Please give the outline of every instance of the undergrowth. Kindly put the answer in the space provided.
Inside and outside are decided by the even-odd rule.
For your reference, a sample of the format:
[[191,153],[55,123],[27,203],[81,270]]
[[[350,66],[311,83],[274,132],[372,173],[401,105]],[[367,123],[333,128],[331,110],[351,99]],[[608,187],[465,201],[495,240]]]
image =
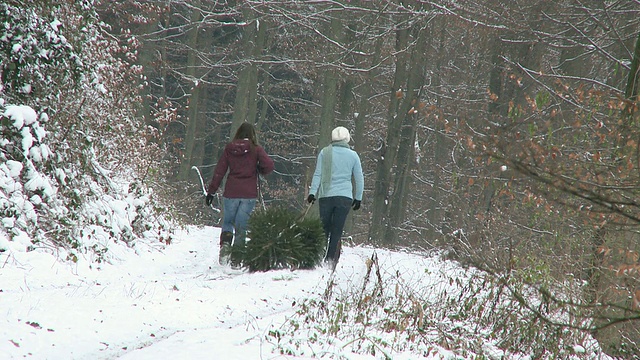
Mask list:
[[577,325],[581,320],[566,318],[566,310],[535,299],[535,293],[528,294],[538,308],[523,305],[521,295],[527,291],[513,292],[514,287],[523,290],[527,288],[519,277],[498,278],[477,271],[443,272],[436,269],[426,269],[424,274],[415,277],[382,267],[375,252],[366,262],[366,275],[349,286],[347,290],[338,285],[335,276],[330,276],[323,294],[315,298],[309,298],[297,304],[297,312],[278,328],[273,328],[265,338],[285,355],[338,359],[349,359],[354,353],[382,359],[413,358],[516,359],[601,359],[600,350],[597,344],[586,331],[567,325],[574,321]]

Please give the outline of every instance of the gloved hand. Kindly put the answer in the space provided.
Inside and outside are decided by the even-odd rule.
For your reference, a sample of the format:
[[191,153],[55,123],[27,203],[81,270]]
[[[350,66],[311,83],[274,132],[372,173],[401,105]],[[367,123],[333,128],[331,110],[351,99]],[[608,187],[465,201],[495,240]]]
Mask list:
[[361,200],[353,200],[352,205],[352,209],[354,210],[358,210],[361,206]]
[[214,196],[211,194],[207,194],[206,197],[205,202],[208,207],[210,207],[212,205]]
[[315,201],[316,200],[314,195],[313,194],[309,194],[307,199],[308,203],[314,203]]

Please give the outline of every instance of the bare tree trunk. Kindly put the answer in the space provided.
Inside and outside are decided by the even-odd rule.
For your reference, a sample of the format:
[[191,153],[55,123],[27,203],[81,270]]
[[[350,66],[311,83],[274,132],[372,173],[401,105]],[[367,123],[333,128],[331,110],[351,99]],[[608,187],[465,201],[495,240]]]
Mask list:
[[[376,244],[387,243],[384,238],[388,212],[389,193],[391,181],[391,173],[397,152],[397,148],[399,141],[403,115],[399,109],[401,101],[406,95],[402,87],[406,84],[407,74],[407,68],[409,56],[407,49],[409,41],[409,29],[405,27],[400,27],[396,32],[396,69],[394,77],[394,82],[390,91],[387,134],[383,144],[380,147],[374,187],[372,213],[372,221],[369,233],[369,240]],[[397,20],[400,24],[404,18]]]
[[[320,125],[320,138],[321,144],[325,141],[330,142],[331,131],[335,123],[335,108],[338,101],[338,79],[339,75],[335,68],[327,68],[324,72],[323,91],[321,103]],[[342,21],[335,16],[331,20],[329,32],[332,39],[339,42],[342,40]]]
[[396,244],[398,240],[398,227],[405,217],[407,200],[409,195],[409,185],[414,162],[415,148],[416,125],[419,112],[420,96],[420,90],[424,84],[425,78],[424,68],[425,60],[425,51],[429,33],[428,28],[414,28],[415,46],[412,51],[410,62],[411,69],[407,74],[407,93],[398,116],[403,119],[396,163],[397,167],[393,191],[389,207],[389,219],[385,233],[385,240],[387,244]]
[[[444,182],[444,175],[441,169],[445,169],[446,157],[446,145],[443,133],[444,127],[441,122],[435,121],[433,125],[433,162],[431,167],[432,185],[430,191],[426,191],[427,217],[429,231],[425,234],[427,239],[434,239],[438,231],[448,234],[452,229],[444,229],[447,219],[444,219],[444,206],[441,202],[442,185]],[[446,39],[445,36],[449,25],[444,16],[438,23],[438,33],[439,37],[438,48],[435,69],[430,86],[438,91],[441,87],[442,83],[441,74],[443,59],[446,59],[444,47]],[[441,99],[438,95],[433,102],[439,109]]]
[[[207,124],[206,109],[210,91],[209,86],[206,82],[201,82],[198,93],[199,114],[195,115],[201,120],[198,121],[195,136],[195,143],[191,158],[191,166],[196,166],[200,167],[204,163],[205,151],[205,147],[207,140],[213,135],[207,131]],[[211,34],[211,29],[204,29],[198,43],[198,47],[205,49],[211,48],[213,40],[213,36]]]
[[635,48],[627,82],[627,85],[625,91],[625,97],[632,101],[638,101],[638,90],[640,86],[640,32],[636,41]]
[[[337,102],[339,76],[335,68],[326,68],[323,73],[323,81],[320,85],[322,92],[320,103],[320,115],[315,127],[317,133],[319,134],[317,138],[317,151],[315,155],[317,155],[321,149],[331,143],[331,132],[335,123],[335,109]],[[342,22],[338,17],[340,15],[335,15],[331,18],[327,33],[329,38],[338,42],[342,39]],[[307,184],[306,189],[309,188],[315,167],[315,161],[313,165],[309,165],[307,173]],[[317,201],[310,213],[317,214],[318,210]],[[334,59],[328,58],[326,62],[330,62]]]
[[[155,70],[152,64],[156,56],[158,49],[161,45],[156,42],[147,41],[142,43],[142,47],[139,52],[138,61],[144,70],[144,74],[145,78],[150,79],[154,76],[152,74]],[[142,102],[139,109],[140,115],[145,118],[147,123],[150,123],[152,110],[151,108],[152,92],[152,86],[145,86],[141,92],[142,96],[141,98]],[[142,34],[150,34],[157,28],[160,21],[160,15],[158,17],[144,25],[141,31]]]
[[200,91],[203,84],[197,80],[199,75],[197,70],[198,62],[198,57],[195,50],[198,49],[198,40],[199,26],[202,16],[196,5],[191,15],[191,23],[193,26],[190,31],[188,37],[188,42],[190,49],[188,53],[187,66],[187,74],[188,78],[193,79],[193,85],[189,102],[189,106],[185,133],[184,136],[184,152],[178,175],[178,180],[185,181],[187,180],[191,171],[193,150],[194,150],[196,139],[195,137],[199,119],[199,105]]
[[[594,316],[596,326],[600,326],[614,319],[628,317],[628,311],[623,306],[619,309],[604,309],[596,305],[604,303],[621,303],[625,301],[621,296],[612,294],[611,288],[616,287],[623,288],[628,285],[618,278],[612,281],[606,278],[604,271],[607,267],[603,253],[603,249],[607,246],[608,225],[604,223],[596,228],[592,241],[592,250],[591,261],[585,271],[588,285],[585,289],[587,299],[596,309]],[[635,46],[625,89],[625,97],[628,101],[621,114],[621,119],[623,119],[620,144],[624,144],[627,139],[638,139],[637,127],[633,123],[637,113],[638,97],[638,84],[640,80],[640,35],[639,33]],[[625,325],[608,326],[602,329],[594,331],[593,335],[599,341],[606,353],[615,353],[619,350],[617,345],[623,341],[631,341],[637,344],[640,340],[638,328],[632,324]],[[626,158],[625,154],[620,154],[621,159]],[[629,245],[632,249],[634,245]]]
[[405,218],[407,201],[408,201],[411,173],[413,167],[415,151],[414,150],[416,132],[415,130],[416,114],[407,115],[408,124],[403,127],[400,146],[398,152],[396,171],[394,182],[394,189],[389,206],[389,218],[385,233],[385,242],[388,244],[397,244],[399,240],[399,227]]
[[[360,156],[363,163],[363,168],[367,168],[363,156],[363,152],[366,147],[364,135],[366,122],[370,120],[371,104],[370,98],[374,92],[373,84],[377,73],[374,69],[376,69],[381,57],[381,49],[383,41],[383,37],[378,37],[375,43],[371,58],[363,58],[360,62],[360,67],[372,69],[368,71],[363,78],[361,90],[359,91],[355,106],[356,108],[354,119],[354,128],[353,132],[354,138],[354,149]],[[356,224],[366,226],[366,224],[361,224],[361,220],[368,218],[367,214],[369,209],[363,204],[362,210],[351,212],[348,223],[350,230],[355,228]],[[366,192],[363,196],[363,202],[367,203],[371,200],[366,198]]]
[[335,116],[334,111],[337,100],[338,80],[337,76],[333,70],[326,70],[324,74],[323,91],[321,103],[320,127],[319,149],[331,142],[331,132],[334,126],[335,120]]
[[246,51],[244,60],[245,62],[244,66],[240,72],[238,78],[232,123],[231,134],[232,136],[240,125],[244,122],[255,123],[257,118],[258,82],[258,65],[256,61],[261,55],[266,41],[267,25],[266,21],[261,21],[257,19],[255,13],[250,9],[242,9],[247,24],[244,30],[243,47]]
[[[256,105],[261,105],[258,112],[257,110],[255,123],[256,127],[259,131],[262,131],[262,127],[265,122],[267,118],[268,106],[268,101],[264,100],[261,102],[257,94],[256,97]],[[270,82],[270,76],[265,76],[262,80],[261,87],[265,92],[269,92]]]

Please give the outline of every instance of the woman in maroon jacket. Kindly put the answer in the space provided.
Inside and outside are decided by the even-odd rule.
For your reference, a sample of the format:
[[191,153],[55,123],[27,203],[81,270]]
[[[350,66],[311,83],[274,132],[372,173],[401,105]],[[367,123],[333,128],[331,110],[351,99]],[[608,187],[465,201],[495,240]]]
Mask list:
[[248,219],[255,206],[258,195],[258,174],[266,175],[272,172],[274,168],[274,162],[259,144],[254,126],[248,123],[243,123],[238,129],[232,141],[226,145],[222,155],[215,168],[213,177],[209,185],[206,198],[206,203],[209,207],[213,200],[213,195],[221,185],[223,178],[227,175],[223,195],[223,222],[220,243],[220,247],[231,245],[235,233],[235,239],[234,246],[244,246]]

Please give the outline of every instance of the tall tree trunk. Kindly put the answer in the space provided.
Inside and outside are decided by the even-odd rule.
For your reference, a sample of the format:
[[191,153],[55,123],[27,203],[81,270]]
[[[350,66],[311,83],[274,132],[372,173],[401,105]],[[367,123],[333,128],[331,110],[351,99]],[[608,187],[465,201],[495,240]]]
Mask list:
[[255,124],[257,117],[258,83],[258,65],[256,60],[260,58],[265,46],[267,35],[267,22],[259,19],[254,11],[244,7],[243,12],[247,24],[244,29],[243,46],[245,53],[244,65],[238,76],[238,80],[232,122],[231,137],[240,125],[244,122]]
[[416,132],[415,130],[416,114],[409,114],[406,119],[408,123],[403,128],[401,134],[401,141],[398,152],[396,171],[392,196],[390,197],[388,223],[387,221],[385,232],[385,243],[389,245],[394,245],[398,243],[399,239],[399,228],[406,216],[406,207],[408,199],[412,166],[415,152],[415,140]]
[[493,52],[491,59],[492,67],[489,73],[489,83],[490,101],[488,105],[488,111],[492,121],[496,121],[500,117],[506,117],[508,114],[509,97],[503,95],[503,83],[505,76],[505,65],[502,58],[503,54],[503,44],[499,34],[496,34],[493,39],[491,48]]
[[197,80],[199,76],[198,67],[198,57],[195,49],[198,49],[198,41],[199,27],[202,16],[196,5],[192,11],[190,22],[193,26],[189,32],[188,39],[189,48],[194,50],[189,50],[187,62],[187,75],[189,79],[193,79],[193,85],[189,99],[189,106],[185,133],[184,136],[184,152],[178,175],[178,180],[185,181],[188,179],[192,164],[192,156],[196,141],[195,136],[198,128],[199,116],[199,105],[200,91],[203,84]]
[[[142,41],[142,47],[139,51],[138,62],[142,68],[146,79],[153,79],[155,70],[156,72],[157,70],[152,64],[155,60],[158,49],[161,45],[154,41]],[[146,85],[141,91],[141,100],[142,102],[139,111],[140,116],[144,117],[147,123],[152,123],[152,107],[151,103],[153,94],[153,87]],[[143,34],[151,34],[158,28],[162,14],[158,14],[158,16],[144,25],[139,33]]]
[[[618,296],[612,295],[611,288],[618,286],[622,288],[628,284],[614,284],[620,281],[616,279],[613,284],[606,278],[605,273],[607,266],[602,250],[607,244],[608,224],[604,223],[596,229],[592,241],[591,260],[585,271],[588,285],[585,289],[587,299],[592,304],[597,306],[594,316],[596,326],[601,326],[612,319],[628,317],[625,309],[603,309],[597,304],[625,302]],[[638,136],[637,127],[634,123],[638,119],[637,114],[638,99],[638,88],[640,80],[640,35],[639,33],[635,46],[625,89],[625,97],[628,101],[620,116],[623,121],[621,125],[619,147],[624,150],[627,140],[637,140]],[[600,343],[605,352],[613,354],[619,351],[618,344],[624,341],[636,343],[640,341],[637,326],[620,324],[620,325],[611,326],[595,331],[593,335]],[[635,155],[620,153],[620,160]]]
[[[441,188],[443,181],[444,173],[440,170],[445,168],[447,150],[443,135],[444,127],[441,121],[435,121],[433,125],[433,165],[429,168],[432,178],[432,185],[430,190],[426,194],[427,211],[426,215],[429,225],[427,233],[425,234],[426,238],[431,239],[435,238],[437,232],[446,234],[450,233],[451,229],[444,229],[444,206],[441,202]],[[446,53],[444,49],[446,33],[449,25],[444,16],[438,23],[439,32],[438,49],[436,56],[435,73],[433,74],[431,86],[435,89],[440,89],[442,84],[441,73],[443,59],[445,59]],[[441,97],[436,97],[432,102],[439,108]]]
[[[638,138],[636,132],[632,130],[633,126],[634,116],[637,112],[638,102],[640,102],[640,98],[638,96],[638,92],[640,80],[640,32],[636,41],[633,57],[630,67],[625,88],[625,98],[628,100],[622,112],[621,117],[624,121],[619,132],[621,135],[617,145],[620,149],[624,148],[626,143],[631,139],[635,141]],[[620,160],[624,158],[625,154],[619,154]]]
[[635,102],[639,101],[638,97],[640,84],[640,32],[636,41],[636,42],[632,60],[630,68],[629,74],[625,91],[625,97],[629,100]]
[[[337,102],[338,88],[339,78],[335,68],[326,68],[323,73],[323,81],[320,87],[322,90],[322,96],[320,102],[320,115],[318,120],[315,124],[316,133],[318,133],[317,142],[317,154],[325,146],[331,143],[331,132],[335,123],[335,109]],[[329,38],[338,42],[342,41],[342,22],[337,14],[334,13],[326,32]],[[315,167],[315,165],[308,166],[307,177],[307,185],[310,185]],[[312,211],[312,214],[318,214],[317,202]],[[329,62],[335,60],[329,57],[325,60]]]
[[329,144],[331,140],[331,132],[334,126],[335,120],[335,107],[337,102],[338,82],[338,77],[334,70],[329,69],[324,72],[323,93],[321,102],[320,125],[320,129],[319,148]]
[[370,99],[375,90],[373,88],[374,78],[379,74],[374,70],[380,61],[381,55],[381,51],[383,40],[381,36],[376,40],[370,61],[370,64],[365,58],[361,63],[361,67],[371,69],[364,75],[362,89],[359,93],[359,100],[355,106],[357,109],[354,124],[355,124],[354,133],[354,148],[360,155],[366,146],[364,139],[365,124],[370,116],[371,108],[371,103]]
[[[354,138],[354,149],[360,156],[363,163],[363,168],[366,168],[365,160],[362,155],[366,145],[364,135],[366,122],[370,120],[371,104],[370,98],[374,92],[375,77],[379,74],[375,70],[380,61],[382,45],[384,38],[378,37],[373,48],[372,54],[369,58],[364,56],[359,62],[359,66],[364,69],[368,68],[370,69],[364,76],[362,80],[362,86],[355,103],[356,111],[354,118],[354,128],[353,132]],[[368,211],[367,206],[363,205],[362,210],[357,212],[350,212],[349,225],[352,230],[361,219],[369,218],[365,215]],[[366,192],[363,196],[363,202],[367,203],[370,199],[366,199]]]
[[[197,123],[194,148],[192,152],[191,161],[191,165],[200,167],[203,164],[205,155],[205,148],[208,138],[212,136],[207,130],[207,119],[205,111],[199,111],[200,113],[195,115],[200,119]],[[202,90],[198,90],[198,108],[206,110],[210,91],[209,86],[206,82],[200,82],[198,87]],[[213,42],[212,29],[203,29],[198,44],[201,49],[207,49],[211,48]]]
[[[264,123],[267,118],[268,108],[269,110],[269,103],[265,100],[261,101],[256,95],[256,104],[261,105],[257,113],[255,123],[257,129],[261,130]],[[262,78],[262,82],[260,85],[266,94],[269,92],[270,82],[270,76],[266,76]]]
[[413,38],[416,44],[411,53],[410,63],[411,68],[407,75],[407,93],[402,106],[398,115],[403,121],[396,163],[397,167],[393,191],[389,205],[389,220],[386,225],[385,240],[387,244],[396,244],[398,240],[398,227],[405,217],[407,200],[409,195],[409,185],[414,162],[415,148],[416,126],[420,105],[420,89],[424,86],[425,76],[425,48],[428,40],[429,30],[425,27],[415,29]]
[[[397,52],[395,66],[394,82],[391,89],[388,112],[388,121],[387,134],[384,142],[381,146],[377,163],[376,178],[374,187],[372,213],[372,221],[369,233],[369,239],[374,243],[387,243],[386,239],[384,239],[386,224],[388,220],[388,211],[389,193],[391,181],[391,173],[397,152],[404,115],[400,109],[401,99],[405,99],[409,94],[405,94],[406,90],[407,70],[409,55],[407,49],[409,42],[409,28],[399,26],[396,35],[396,44],[395,48]],[[397,23],[402,25],[407,16],[400,16]]]
[[[324,72],[323,91],[321,103],[320,125],[320,148],[322,147],[324,142],[329,143],[330,141],[331,131],[335,124],[335,109],[338,102],[338,95],[339,75],[335,68],[327,68]],[[342,39],[342,21],[337,16],[333,16],[331,19],[329,31],[329,36],[334,40],[340,42]]]

